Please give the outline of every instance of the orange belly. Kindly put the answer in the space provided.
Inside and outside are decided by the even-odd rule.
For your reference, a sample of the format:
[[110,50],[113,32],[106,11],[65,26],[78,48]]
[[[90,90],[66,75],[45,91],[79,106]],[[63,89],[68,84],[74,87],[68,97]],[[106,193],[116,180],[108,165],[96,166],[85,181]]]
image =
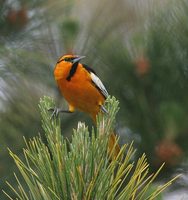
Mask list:
[[65,99],[66,99],[70,106],[71,106],[84,112],[85,112],[89,113],[93,119],[100,110],[100,105],[102,105],[103,104],[105,99],[104,98],[94,85],[89,81],[82,81],[80,79],[78,83],[76,80],[72,81],[69,81],[60,79],[60,80],[57,81],[61,91]]
[[104,97],[92,83],[91,77],[89,72],[79,63],[75,73],[71,78],[70,80],[67,80],[67,77],[70,72],[72,64],[67,64],[66,66],[60,65],[60,64],[56,66],[54,73],[54,75],[60,90],[62,94],[68,103],[72,110],[77,109],[78,109],[89,114],[95,121],[95,118],[97,114],[100,110],[100,106],[104,103],[105,99]]

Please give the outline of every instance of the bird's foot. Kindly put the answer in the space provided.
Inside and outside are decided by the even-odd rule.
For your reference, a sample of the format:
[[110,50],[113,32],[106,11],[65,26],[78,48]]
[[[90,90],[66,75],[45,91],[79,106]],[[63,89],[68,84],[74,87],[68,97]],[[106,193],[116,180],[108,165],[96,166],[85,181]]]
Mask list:
[[68,110],[63,110],[62,108],[58,108],[56,107],[54,108],[49,108],[48,111],[52,111],[51,119],[55,117],[56,119],[58,117],[59,113],[72,113],[72,112]]
[[108,112],[104,106],[102,104],[100,107],[102,112],[105,113],[109,114],[108,113]]

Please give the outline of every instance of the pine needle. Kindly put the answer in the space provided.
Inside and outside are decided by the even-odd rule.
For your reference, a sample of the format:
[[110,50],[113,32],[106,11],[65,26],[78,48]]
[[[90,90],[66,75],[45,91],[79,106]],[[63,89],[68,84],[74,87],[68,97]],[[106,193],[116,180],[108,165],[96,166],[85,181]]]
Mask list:
[[[24,138],[26,147],[23,151],[25,158],[23,162],[19,157],[9,150],[11,156],[15,162],[24,180],[26,185],[22,185],[16,175],[15,176],[19,190],[7,183],[19,200],[62,199],[67,200],[71,199],[75,200],[110,199],[108,200],[143,199],[155,199],[159,194],[176,180],[178,176],[161,186],[159,186],[151,193],[147,193],[149,189],[152,185],[154,180],[163,167],[163,164],[155,174],[149,174],[149,164],[144,153],[137,161],[133,161],[135,150],[132,143],[123,145],[117,157],[111,160],[107,148],[108,142],[108,138],[113,128],[116,114],[118,110],[118,102],[114,97],[108,98],[105,105],[109,113],[103,116],[99,115],[97,121],[97,126],[96,133],[93,128],[91,136],[87,128],[84,123],[79,122],[77,130],[73,130],[72,142],[70,142],[62,136],[62,131],[60,125],[60,119],[51,119],[48,109],[55,105],[52,99],[48,97],[44,97],[40,102],[39,106],[42,118],[42,125],[45,135],[47,143],[44,143],[40,135],[28,141]],[[9,199],[13,199],[5,192],[4,192]]]

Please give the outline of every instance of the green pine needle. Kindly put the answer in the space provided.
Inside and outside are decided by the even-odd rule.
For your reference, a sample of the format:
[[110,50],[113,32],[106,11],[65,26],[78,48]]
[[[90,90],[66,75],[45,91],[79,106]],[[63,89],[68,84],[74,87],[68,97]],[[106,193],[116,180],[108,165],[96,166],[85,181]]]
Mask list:
[[[23,161],[16,155],[10,151],[10,154],[14,160],[19,170],[25,181],[26,185],[22,185],[16,175],[15,176],[17,183],[17,188],[13,188],[8,182],[8,184],[19,200],[67,200],[101,200],[105,199],[112,200],[124,200],[133,199],[137,200],[148,199],[154,199],[178,177],[176,177],[162,186],[157,187],[153,192],[149,192],[154,180],[160,171],[162,167],[154,174],[149,174],[149,164],[144,153],[137,161],[133,162],[134,152],[133,144],[125,144],[116,158],[112,159],[107,150],[108,141],[108,137],[112,130],[118,108],[118,102],[114,97],[108,98],[105,105],[108,111],[105,116],[99,115],[97,119],[97,127],[96,132],[93,128],[91,135],[84,123],[79,122],[78,127],[73,133],[71,142],[67,141],[62,135],[62,131],[60,125],[60,117],[51,119],[51,114],[48,109],[56,106],[50,97],[44,97],[40,102],[39,106],[42,117],[42,126],[48,143],[43,142],[40,135],[27,141],[25,139],[26,147],[23,151],[25,160]],[[10,195],[4,192],[9,199],[13,199]]]

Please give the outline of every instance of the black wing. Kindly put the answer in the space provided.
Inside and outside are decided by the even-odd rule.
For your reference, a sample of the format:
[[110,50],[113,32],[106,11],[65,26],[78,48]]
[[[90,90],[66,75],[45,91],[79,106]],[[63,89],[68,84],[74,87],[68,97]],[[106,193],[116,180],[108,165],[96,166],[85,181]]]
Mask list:
[[85,64],[82,64],[85,69],[90,73],[91,72],[95,74],[96,76],[96,72],[90,67]]
[[96,74],[96,73],[93,69],[88,66],[84,64],[83,63],[84,68],[89,72],[91,76],[92,82],[94,85],[98,90],[104,97],[106,99],[108,95],[108,93],[105,87],[102,82],[98,77]]

